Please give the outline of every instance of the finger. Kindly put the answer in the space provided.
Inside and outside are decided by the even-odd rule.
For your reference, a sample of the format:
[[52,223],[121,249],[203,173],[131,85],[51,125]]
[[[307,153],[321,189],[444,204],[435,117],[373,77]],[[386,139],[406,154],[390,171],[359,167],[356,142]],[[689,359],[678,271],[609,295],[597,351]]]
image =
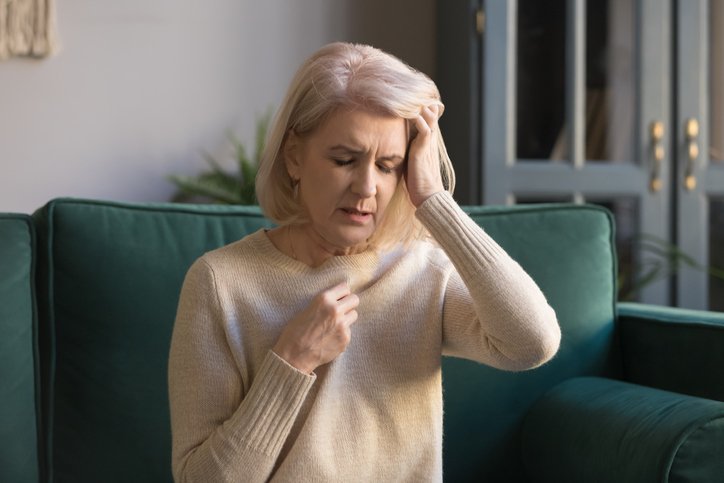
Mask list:
[[423,113],[422,113],[413,119],[417,132],[416,138],[422,138],[426,137],[430,134],[431,130],[430,126],[427,120],[423,117]]
[[428,126],[432,130],[437,125],[438,115],[439,110],[437,105],[433,105],[431,106],[427,106],[421,110],[421,114]]
[[349,327],[353,324],[358,320],[358,313],[356,310],[352,310],[345,314],[345,315],[343,319],[342,318],[342,323],[347,327]]
[[432,105],[435,106],[436,110],[437,119],[439,120],[442,116],[445,109],[445,107],[443,103],[439,101]]
[[351,292],[349,285],[347,281],[344,281],[340,283],[324,292],[322,293],[330,299],[330,300],[337,301],[350,294]]
[[350,294],[342,298],[338,301],[338,307],[344,314],[356,308],[359,304],[359,298],[355,293],[350,293]]

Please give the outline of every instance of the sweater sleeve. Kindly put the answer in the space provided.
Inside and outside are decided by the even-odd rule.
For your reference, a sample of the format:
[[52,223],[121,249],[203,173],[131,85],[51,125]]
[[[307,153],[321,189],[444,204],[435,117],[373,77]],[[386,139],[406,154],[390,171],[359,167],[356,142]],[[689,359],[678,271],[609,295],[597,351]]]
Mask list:
[[454,267],[446,287],[442,321],[443,351],[447,354],[474,360],[505,370],[523,370],[539,366],[553,357],[558,349],[561,335],[556,316],[540,289],[531,278],[482,228],[463,212],[448,192],[441,192],[432,196],[418,208],[416,215],[449,257]]
[[169,360],[169,390],[172,436],[172,468],[175,482],[267,481],[270,476],[300,408],[316,377],[298,371],[269,350],[245,394],[240,370],[227,342],[224,326],[224,314],[219,302],[212,268],[202,259],[194,264],[187,274],[181,293],[171,344]]

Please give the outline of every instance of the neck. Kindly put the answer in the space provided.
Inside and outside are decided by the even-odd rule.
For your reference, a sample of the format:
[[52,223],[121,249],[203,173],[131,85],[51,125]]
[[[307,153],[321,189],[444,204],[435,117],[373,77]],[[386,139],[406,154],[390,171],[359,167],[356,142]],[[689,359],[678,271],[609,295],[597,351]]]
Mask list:
[[340,247],[330,243],[320,235],[308,224],[298,226],[289,226],[287,233],[289,250],[293,258],[312,267],[316,267],[321,265],[331,257],[338,256],[352,255],[364,252],[369,248],[366,242],[361,244],[349,247]]

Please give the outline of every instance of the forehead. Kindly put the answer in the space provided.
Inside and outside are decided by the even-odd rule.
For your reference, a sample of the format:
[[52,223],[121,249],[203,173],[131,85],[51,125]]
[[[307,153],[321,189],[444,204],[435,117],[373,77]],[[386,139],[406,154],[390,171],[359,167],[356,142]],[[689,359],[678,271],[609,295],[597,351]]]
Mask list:
[[324,144],[342,144],[361,149],[382,149],[399,151],[404,154],[407,138],[407,124],[403,118],[360,109],[341,108],[332,112],[319,128],[312,133],[309,140]]

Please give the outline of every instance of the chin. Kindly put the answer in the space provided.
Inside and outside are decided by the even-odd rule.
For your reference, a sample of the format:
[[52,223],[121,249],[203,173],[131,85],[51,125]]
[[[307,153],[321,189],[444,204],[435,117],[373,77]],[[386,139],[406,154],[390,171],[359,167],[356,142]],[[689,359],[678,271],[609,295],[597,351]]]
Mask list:
[[349,248],[366,243],[368,239],[374,236],[375,230],[347,229],[340,233],[337,233],[334,238],[339,242],[339,246]]

